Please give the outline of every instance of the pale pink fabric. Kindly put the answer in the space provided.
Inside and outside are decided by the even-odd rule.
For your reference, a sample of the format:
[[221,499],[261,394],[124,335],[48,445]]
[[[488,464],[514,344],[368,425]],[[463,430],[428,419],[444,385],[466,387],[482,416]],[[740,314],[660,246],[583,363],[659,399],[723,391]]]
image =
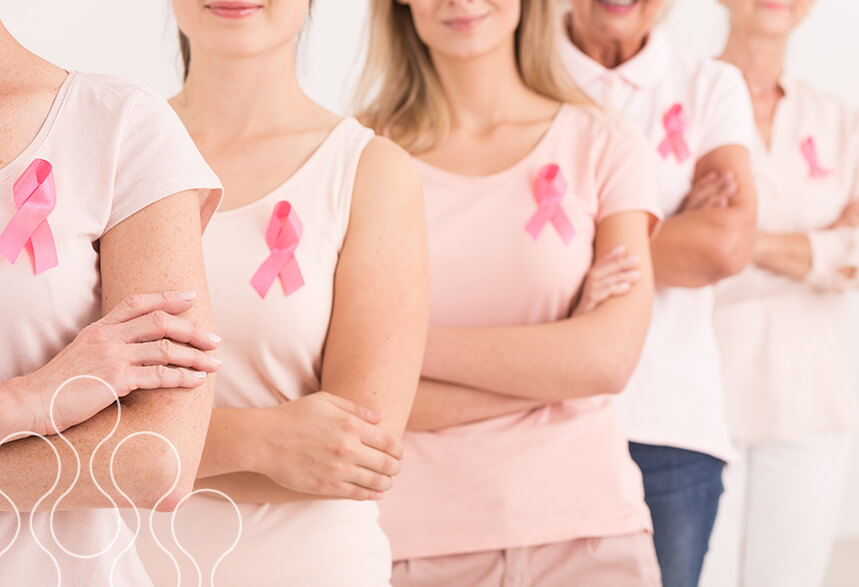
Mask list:
[[[205,237],[204,248],[216,329],[223,339],[218,351],[223,364],[218,373],[215,407],[234,408],[269,407],[319,391],[323,352],[333,307],[335,270],[350,218],[353,185],[361,155],[374,134],[351,118],[341,122],[301,168],[274,191],[246,206],[217,213]],[[238,548],[219,566],[215,581],[219,585],[338,587],[377,587],[388,584],[391,563],[390,546],[378,523],[378,509],[375,503],[346,500],[323,500],[289,504],[239,505],[245,527]],[[276,203],[288,200],[304,227],[295,255],[306,284],[287,296],[277,281],[263,300],[249,282],[270,252],[264,235]],[[177,529],[181,543],[194,555],[206,575],[235,536],[237,515],[230,505],[219,498],[194,497],[180,514]],[[157,549],[140,546],[141,554],[157,585],[175,585],[176,577],[172,566],[164,565]],[[193,569],[183,560],[183,578],[195,577]],[[171,536],[161,520],[159,537]]]
[[661,576],[651,536],[647,531],[633,534],[598,538],[585,538],[553,544],[493,551],[399,561],[393,566],[392,587],[630,587],[662,587]]
[[[758,135],[751,155],[758,189],[758,223],[760,230],[778,233],[793,232],[806,233],[810,237],[813,265],[806,281],[796,281],[750,265],[744,273],[719,284],[714,322],[723,358],[722,374],[726,385],[726,403],[733,434],[738,441],[748,443],[795,439],[808,434],[844,431],[855,427],[857,413],[854,377],[855,358],[851,352],[848,290],[859,287],[859,278],[847,279],[838,272],[839,267],[859,268],[859,228],[827,229],[841,214],[847,203],[859,199],[859,114],[841,102],[819,92],[799,81],[782,79],[785,95],[776,108],[769,149]],[[800,144],[812,136],[820,165],[831,172],[824,176],[813,176]]]
[[[656,173],[660,209],[667,218],[676,213],[689,191],[697,160],[720,147],[732,145],[751,147],[754,125],[750,99],[741,72],[732,66],[709,59],[695,57],[671,47],[663,31],[656,29],[650,35],[644,48],[631,59],[615,69],[607,69],[584,54],[564,35],[560,51],[570,73],[582,89],[600,104],[620,111],[645,133],[649,144],[650,162]],[[646,444],[663,445],[702,452],[727,460],[733,452],[724,413],[718,351],[711,319],[714,301],[713,287],[697,288],[659,288],[656,292],[650,329],[637,369],[624,393],[619,396],[617,404],[630,440]],[[667,135],[663,117],[677,104],[682,105],[685,122],[684,140],[692,155],[680,163],[673,153],[664,158],[658,151]]]
[[[0,226],[5,226],[16,210],[12,195],[13,183],[35,157],[52,163],[58,203],[48,218],[56,243],[59,265],[35,277],[30,256],[23,251],[13,266],[0,256],[0,381],[38,370],[74,339],[80,330],[101,316],[101,302],[98,241],[110,229],[149,204],[185,190],[200,190],[204,226],[216,208],[221,194],[219,181],[202,159],[179,119],[163,98],[139,86],[106,77],[71,72],[63,84],[48,116],[33,142],[15,159],[0,170]],[[99,559],[84,561],[67,556],[54,544],[48,525],[48,514],[37,514],[33,519],[39,540],[51,551],[60,565],[64,587],[108,584],[107,574],[119,551],[130,543],[131,535],[116,514],[107,510],[56,513],[55,520],[60,540],[70,550],[83,554],[97,553],[112,540],[118,524],[123,527],[116,547]],[[22,532],[14,546],[0,561],[0,585],[55,586],[58,578],[50,557],[37,546],[28,529],[29,516],[24,515]],[[133,549],[120,560],[115,575],[115,585],[148,585]],[[16,525],[14,513],[0,513],[0,549],[9,544]]]
[[[564,105],[536,148],[522,160],[504,171],[484,177],[464,177],[419,162],[427,205],[432,279],[431,320],[433,325],[469,327],[536,324],[566,319],[591,262],[595,228],[606,216],[639,209],[658,217],[646,149],[635,129],[596,108]],[[650,528],[649,514],[644,504],[640,473],[629,457],[626,440],[608,396],[596,396],[588,399],[564,402],[504,417],[433,432],[407,432],[402,471],[381,506],[382,524],[391,539],[395,560],[530,546],[579,538],[640,532]],[[524,229],[536,208],[531,184],[539,169],[552,162],[558,165],[568,187],[562,205],[577,234],[567,247],[551,224],[546,225],[535,241]]]

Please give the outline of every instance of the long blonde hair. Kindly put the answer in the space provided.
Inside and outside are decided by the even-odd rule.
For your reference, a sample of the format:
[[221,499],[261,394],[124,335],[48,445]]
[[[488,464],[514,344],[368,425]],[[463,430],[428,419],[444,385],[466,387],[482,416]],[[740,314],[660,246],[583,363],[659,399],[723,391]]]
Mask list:
[[[446,138],[450,130],[450,114],[441,83],[437,75],[427,47],[418,36],[409,6],[393,0],[372,0],[370,18],[370,46],[364,71],[358,87],[356,109],[362,122],[391,138],[413,154],[431,149]],[[563,102],[578,104],[594,104],[575,84],[562,66],[557,45],[560,26],[555,0],[521,0],[521,19],[515,34],[515,48],[518,71],[525,85],[541,95]]]

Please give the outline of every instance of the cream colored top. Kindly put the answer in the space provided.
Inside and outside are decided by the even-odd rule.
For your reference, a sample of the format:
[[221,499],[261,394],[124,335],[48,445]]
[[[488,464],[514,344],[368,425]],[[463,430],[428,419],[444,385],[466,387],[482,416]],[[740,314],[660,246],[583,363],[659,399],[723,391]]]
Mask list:
[[[801,282],[751,265],[745,272],[718,285],[714,323],[722,355],[727,411],[734,438],[742,443],[790,439],[810,433],[852,429],[856,418],[855,357],[850,356],[847,290],[859,287],[859,279],[847,279],[838,272],[839,267],[859,267],[859,228],[826,229],[838,218],[849,201],[859,199],[859,112],[797,80],[783,79],[784,98],[778,103],[773,122],[770,149],[758,135],[753,145],[752,158],[758,193],[758,225],[761,231],[780,233],[807,233],[810,239],[813,259],[811,273]],[[824,174],[812,174],[814,160]],[[809,137],[815,154],[807,154]]]

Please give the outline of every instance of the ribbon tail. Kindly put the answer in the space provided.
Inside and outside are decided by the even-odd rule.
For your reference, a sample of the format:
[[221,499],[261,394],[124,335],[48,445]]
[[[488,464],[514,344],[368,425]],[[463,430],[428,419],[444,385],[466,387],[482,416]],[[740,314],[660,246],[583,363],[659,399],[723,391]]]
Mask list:
[[285,295],[288,296],[302,287],[305,283],[304,279],[297,261],[293,255],[284,267],[279,274],[280,281]]
[[251,279],[250,283],[263,300],[277,278],[282,262],[277,255],[272,254],[264,261]]
[[691,155],[687,144],[685,140],[682,136],[676,136],[673,142],[675,144],[673,149],[678,162],[682,163],[688,159]]
[[14,264],[21,251],[36,229],[45,218],[25,203],[15,214],[0,236],[0,252],[10,263]]
[[672,151],[672,147],[670,139],[667,136],[661,143],[658,148],[658,151],[664,160],[669,156]]
[[36,229],[33,233],[29,242],[32,246],[35,269],[35,274],[38,275],[58,265],[57,250],[53,235],[47,220],[44,220]]
[[570,244],[575,236],[576,232],[567,215],[563,210],[559,209],[552,219],[553,224],[558,232],[565,246]]
[[525,229],[528,234],[536,241],[546,223],[551,219],[553,210],[551,205],[540,204],[537,210],[526,225]]

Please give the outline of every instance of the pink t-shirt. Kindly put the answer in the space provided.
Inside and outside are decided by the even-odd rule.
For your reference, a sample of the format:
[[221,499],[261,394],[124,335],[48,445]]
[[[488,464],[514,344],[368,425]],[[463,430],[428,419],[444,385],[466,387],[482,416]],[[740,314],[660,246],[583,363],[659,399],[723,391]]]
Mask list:
[[[216,408],[269,408],[320,390],[323,352],[333,309],[335,271],[350,219],[353,185],[362,153],[375,134],[352,119],[345,119],[336,127],[301,168],[271,193],[245,206],[217,213],[203,241],[215,324],[222,341],[218,356],[224,361],[218,373],[215,401]],[[377,504],[347,500],[317,500],[282,504],[239,504],[244,529],[236,549],[217,567],[216,584],[231,585],[341,587],[379,587],[388,583],[391,569],[390,545],[378,523]],[[178,516],[177,533],[182,544],[194,555],[206,575],[233,540],[238,527],[234,507],[220,498],[203,495],[191,499]],[[278,202],[289,201],[304,229],[294,254],[305,284],[287,296],[279,280],[274,282],[263,300],[249,282],[270,252],[266,242],[266,227]],[[156,584],[176,584],[176,574],[155,544],[140,544],[139,551]],[[169,520],[159,515],[158,536],[169,540]],[[194,569],[177,550],[184,578],[194,577]]]
[[[17,210],[13,197],[13,184],[35,158],[46,159],[53,167],[57,204],[47,218],[57,249],[58,266],[34,276],[33,259],[25,249],[13,265],[0,256],[0,381],[38,370],[73,340],[81,329],[101,317],[101,302],[98,241],[111,228],[152,203],[179,192],[196,189],[200,192],[204,227],[217,207],[221,193],[219,181],[203,160],[177,116],[162,97],[139,86],[107,77],[72,72],[62,85],[46,121],[31,144],[13,161],[0,170],[0,229],[5,228]],[[63,553],[51,537],[48,514],[39,513],[31,517],[38,538],[60,565],[63,586],[107,585],[110,566],[132,537],[115,512],[109,510],[58,512],[55,517],[58,538],[65,547],[79,554],[95,554],[110,543],[120,523],[120,536],[113,550],[94,560],[80,560]],[[0,558],[0,585],[57,586],[57,571],[50,557],[38,545],[29,531],[30,514],[23,514],[21,532],[10,551]],[[148,580],[133,550],[120,558],[114,576],[116,585],[148,585]],[[17,524],[14,512],[0,512],[0,549],[10,543]]]
[[795,280],[751,265],[741,274],[720,283],[716,289],[715,329],[721,350],[727,412],[735,440],[750,443],[790,440],[808,434],[851,430],[856,424],[855,357],[851,356],[848,290],[859,288],[859,278],[848,279],[839,272],[839,267],[859,268],[859,228],[828,229],[849,202],[859,200],[859,112],[797,80],[783,79],[781,85],[786,94],[778,103],[773,122],[769,148],[758,134],[751,153],[758,194],[758,225],[761,231],[778,233],[799,232],[809,235],[812,252],[812,268],[805,281]]
[[[743,77],[737,68],[722,62],[691,56],[672,47],[662,30],[655,29],[638,55],[616,68],[607,69],[583,53],[565,36],[559,51],[575,82],[598,103],[621,112],[643,131],[648,141],[651,164],[656,173],[660,211],[667,217],[676,214],[690,189],[697,160],[721,147],[736,145],[750,148],[754,130],[752,107]],[[656,290],[650,328],[638,366],[625,392],[618,397],[617,405],[630,441],[699,451],[727,460],[733,452],[724,411],[718,349],[711,320],[714,302],[713,286],[697,288],[665,287]],[[671,152],[659,152],[667,136],[664,117],[676,105],[681,105],[685,121],[682,135],[690,156],[681,161]]]
[[[591,263],[596,226],[608,215],[640,209],[659,217],[645,142],[634,128],[595,107],[563,106],[537,146],[519,163],[499,173],[481,177],[464,177],[418,162],[424,185],[428,216],[432,284],[431,321],[434,326],[471,327],[538,324],[566,319]],[[406,432],[402,471],[382,505],[382,525],[391,539],[395,560],[545,544],[589,536],[604,536],[643,531],[651,527],[639,472],[629,455],[625,435],[608,396],[562,402],[508,416],[432,432]],[[562,206],[577,233],[567,247],[551,222],[545,226],[536,241],[524,230],[536,207],[531,185],[539,169],[554,162],[568,184]]]

